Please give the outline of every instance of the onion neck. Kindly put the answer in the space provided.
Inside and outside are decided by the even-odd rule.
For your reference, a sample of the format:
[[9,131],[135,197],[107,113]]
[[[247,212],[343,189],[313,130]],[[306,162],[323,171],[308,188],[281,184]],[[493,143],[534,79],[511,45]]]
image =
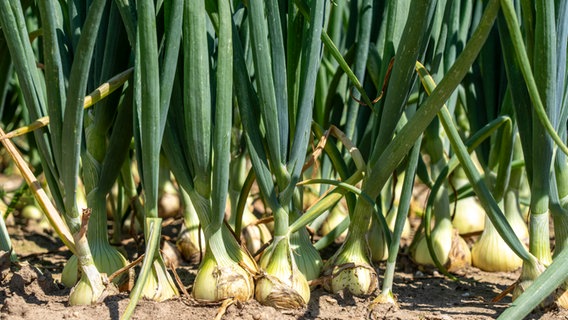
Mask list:
[[550,247],[549,242],[550,237],[549,230],[549,224],[548,209],[543,213],[537,214],[533,213],[531,214],[529,224],[529,236],[530,234],[529,249],[530,253],[534,255],[539,261],[545,265],[549,265],[552,260]]
[[92,290],[92,299],[91,303],[95,303],[103,293],[104,287],[101,276],[94,263],[86,234],[81,230],[73,234],[77,257],[79,266],[82,272],[82,279],[88,282]]
[[105,245],[109,245],[108,236],[107,220],[106,209],[105,197],[95,190],[87,195],[87,203],[89,207],[92,211],[91,217],[89,221],[89,227],[88,238],[91,246]]

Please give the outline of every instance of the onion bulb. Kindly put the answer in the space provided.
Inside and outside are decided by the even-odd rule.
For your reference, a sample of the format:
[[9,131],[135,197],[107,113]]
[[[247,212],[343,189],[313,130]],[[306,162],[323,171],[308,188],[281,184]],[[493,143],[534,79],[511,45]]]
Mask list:
[[[273,238],[266,224],[262,223],[263,224],[258,223],[258,218],[249,210],[245,207],[242,215],[242,219],[241,242],[245,244],[248,251],[253,254],[257,252],[267,243]],[[234,228],[235,224],[236,214],[232,214],[230,218],[230,223]],[[249,200],[247,198],[247,203]]]
[[[373,216],[367,237],[371,254],[372,261],[376,262],[385,261],[388,257],[388,248],[386,239],[383,227],[381,227],[375,216]],[[386,215],[385,219],[391,232],[394,230],[398,209],[392,210]],[[401,234],[401,238],[406,238],[410,237],[411,231],[409,222],[407,217],[406,217],[404,226]]]
[[378,286],[378,277],[368,258],[368,250],[365,237],[358,237],[353,233],[349,233],[346,240],[333,257],[328,260],[324,266],[324,288],[329,291],[335,293],[345,290],[345,289],[355,295],[367,295],[372,293]]
[[246,250],[241,248],[226,226],[222,225],[221,229],[213,234],[209,240],[206,252],[197,274],[192,291],[192,295],[196,300],[210,302],[216,302],[231,298],[241,301],[247,301],[252,298],[254,291],[254,283],[253,276],[257,271],[257,266],[255,261]]
[[560,307],[564,309],[568,309],[568,284],[567,286],[565,282],[563,285],[562,285],[556,290],[555,295],[555,303]]
[[[89,305],[94,304],[101,300],[102,300],[105,287],[102,281],[101,276],[94,264],[92,258],[88,252],[86,252],[79,247],[78,251],[82,256],[82,267],[81,265],[82,275],[80,281],[72,288],[69,297],[69,301],[70,305]],[[79,246],[87,244],[83,236],[74,236],[74,239]]]
[[464,235],[483,231],[485,226],[485,212],[483,208],[476,197],[471,196],[459,200],[450,204],[450,211],[455,212],[452,221],[453,225],[458,231],[460,235]]
[[274,239],[273,243],[269,246],[263,254],[260,261],[261,273],[257,280],[255,292],[255,297],[261,304],[283,309],[304,308],[310,299],[310,289],[306,278],[300,271],[297,266],[290,247],[289,239],[286,237],[279,237]]
[[158,208],[159,216],[164,218],[175,217],[179,213],[181,206],[181,202],[178,194],[175,188],[172,183],[168,181],[166,184],[160,191],[158,202]]
[[[436,224],[432,231],[431,236],[435,253],[440,263],[446,267],[450,273],[461,269],[467,266],[471,265],[471,253],[464,239],[459,236],[458,231],[454,229],[451,223],[448,219],[443,219]],[[418,264],[428,266],[435,266],[434,262],[428,249],[426,237],[422,237],[417,244],[411,251],[412,259]]]
[[201,264],[193,286],[192,294],[195,299],[200,301],[215,302],[224,300],[228,298],[233,298],[239,301],[247,301],[252,298],[254,291],[254,282],[251,274],[236,263],[229,263],[222,265],[218,264],[210,250],[206,250],[204,258]]
[[[110,275],[123,267],[127,265],[127,261],[121,253],[115,248],[109,245],[93,244],[91,250],[96,268],[102,273]],[[78,265],[78,261],[76,256],[72,255],[64,266],[61,276],[61,282],[68,287],[73,287],[77,282],[79,278]],[[125,276],[117,277],[112,282],[119,286],[125,279]]]
[[38,220],[42,219],[43,215],[43,212],[36,206],[32,204],[28,205],[26,205],[21,211],[21,216],[25,218],[31,220]]
[[69,304],[73,306],[78,305],[91,305],[97,302],[99,297],[94,291],[86,276],[82,276],[80,280],[71,290],[69,297]]
[[266,225],[262,224],[252,224],[243,228],[241,232],[241,241],[245,244],[248,251],[254,254],[260,250],[265,244],[269,242],[272,236]]
[[[473,265],[485,271],[512,271],[522,267],[522,259],[515,254],[504,241],[490,221],[486,218],[486,227],[479,239],[472,247],[472,261]],[[504,196],[504,201],[503,210],[508,221],[518,238],[525,244],[528,239],[528,229],[521,216],[517,193],[509,189]]]
[[[95,192],[90,192],[87,198],[88,202],[92,205],[92,214],[89,220],[87,232],[88,243],[94,264],[99,272],[110,275],[127,265],[128,263],[124,256],[113,246],[109,245],[107,230],[107,226],[106,203],[102,194]],[[77,258],[74,254],[68,261],[63,270],[61,280],[63,284],[69,287],[73,287],[77,282],[79,278],[77,260]],[[116,278],[112,281],[119,287],[127,278],[127,274],[124,274]]]
[[148,299],[158,302],[161,302],[175,297],[179,295],[177,288],[171,277],[167,271],[161,256],[158,255],[154,260],[149,274],[142,290],[141,296]]
[[473,246],[471,250],[472,256],[472,262],[473,266],[485,271],[495,272],[502,271],[506,272],[516,270],[522,266],[522,259],[515,254],[504,241],[490,221],[486,221],[486,227],[479,239]]
[[[483,231],[485,226],[485,212],[478,199],[473,196],[469,196],[450,203],[450,211],[455,213],[452,220],[454,227],[458,230],[460,235],[470,234]],[[451,178],[453,188],[457,190],[469,184],[469,181],[462,167],[460,165],[454,172]],[[481,168],[475,155],[472,155],[472,159],[479,169]]]
[[383,227],[382,228],[374,215],[371,221],[371,225],[369,229],[368,236],[368,241],[371,254],[372,261],[376,262],[385,261],[388,257],[388,248],[386,239]]
[[[539,261],[536,261],[531,263],[527,262],[523,262],[523,265],[521,270],[521,274],[512,292],[512,297],[513,301],[523,293],[533,282],[537,277],[545,271],[546,267]],[[543,300],[540,305],[544,307],[551,306],[554,302],[554,295],[551,295]]]

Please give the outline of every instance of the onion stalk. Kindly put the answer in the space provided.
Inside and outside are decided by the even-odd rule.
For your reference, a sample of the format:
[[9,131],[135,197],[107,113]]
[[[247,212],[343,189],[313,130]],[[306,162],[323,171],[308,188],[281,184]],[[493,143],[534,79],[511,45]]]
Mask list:
[[[210,94],[210,71],[207,41],[207,13],[204,2],[190,3],[186,1],[183,8],[184,20],[183,28],[184,62],[183,74],[178,75],[174,88],[172,107],[168,115],[164,134],[163,147],[170,166],[178,182],[187,193],[198,217],[203,231],[206,250],[193,286],[192,294],[195,299],[201,301],[214,302],[230,299],[245,301],[254,295],[253,275],[258,271],[255,262],[245,249],[240,247],[237,241],[224,222],[226,204],[229,190],[230,140],[232,122],[233,68],[231,10],[228,2],[219,0],[215,19],[218,40],[217,57],[216,105],[212,106]],[[212,282],[217,289],[211,291]]]
[[[369,227],[371,213],[374,209],[368,198],[373,199],[377,198],[387,180],[404,156],[420,133],[416,132],[416,136],[410,141],[397,134],[394,141],[392,138],[402,116],[408,93],[411,89],[414,64],[420,53],[423,33],[417,32],[403,32],[404,36],[400,39],[399,48],[405,47],[394,62],[393,70],[384,104],[377,137],[374,143],[371,154],[365,168],[365,176],[361,190],[365,197],[359,197],[354,211],[351,216],[351,222],[346,240],[336,253],[324,266],[324,275],[327,275],[328,287],[334,291],[346,288],[353,293],[360,294],[370,294],[377,284],[377,275],[370,262],[367,242],[365,235]],[[424,1],[411,1],[409,12],[421,13],[414,19],[409,19],[404,27],[405,31],[411,29],[423,30],[427,24],[427,15],[428,9],[432,2]],[[393,156],[389,147],[398,149],[402,152]],[[396,138],[403,139],[404,148],[395,142]],[[382,162],[384,156],[390,158],[386,162]],[[409,122],[403,129],[411,127]],[[388,60],[392,52],[389,56],[382,59]],[[414,126],[412,130],[419,128]]]
[[290,248],[294,257],[294,259],[300,271],[308,281],[318,279],[322,270],[323,263],[318,251],[312,244],[306,228],[302,228],[296,232],[292,233],[290,237]]
[[204,236],[200,224],[198,215],[188,194],[183,188],[180,189],[183,205],[182,217],[183,215],[183,226],[179,233],[176,245],[185,260],[190,261],[199,261],[205,250],[206,245]]
[[[529,32],[534,32],[534,38],[529,39],[528,45],[535,48],[534,52],[528,51],[522,38],[516,13],[512,1],[501,1],[505,20],[499,24],[504,31],[500,32],[508,80],[511,84],[512,95],[519,125],[519,130],[531,193],[529,224],[529,233],[530,237],[529,250],[545,267],[552,262],[549,240],[549,203],[557,200],[551,193],[550,172],[547,165],[543,171],[540,167],[542,164],[552,164],[552,139],[564,152],[565,146],[551,127],[549,120],[557,117],[556,93],[556,32],[554,22],[554,4],[543,1],[535,1],[535,23],[530,25]],[[543,272],[542,268],[524,262],[519,282],[513,293],[515,299]],[[531,68],[540,72],[532,73]],[[532,61],[528,59],[531,54]]]
[[[238,38],[235,42],[235,78],[237,99],[251,161],[260,190],[274,217],[274,235],[272,243],[267,247],[260,260],[261,274],[257,281],[255,296],[260,303],[284,308],[304,307],[309,300],[309,287],[305,276],[300,271],[291,247],[291,235],[289,226],[295,211],[300,209],[297,202],[292,200],[296,192],[296,184],[300,180],[309,142],[317,72],[321,58],[321,35],[324,22],[325,1],[316,0],[310,2],[309,25],[304,20],[294,18],[301,14],[290,5],[287,23],[282,23],[278,2],[249,1],[247,7],[250,11],[249,22],[251,39],[256,45],[252,46],[256,91],[251,82],[244,58],[244,53]],[[301,45],[295,40],[297,28],[304,28]],[[287,26],[288,42],[285,50],[282,26]],[[258,125],[259,115],[262,122],[262,132]]]
[[[36,132],[36,140],[47,181],[58,209],[62,213],[73,239],[72,243],[66,243],[77,256],[82,273],[81,286],[71,292],[70,303],[87,304],[96,303],[102,296],[104,288],[100,274],[94,264],[87,236],[87,222],[90,215],[89,210],[82,212],[77,208],[76,195],[81,150],[84,98],[96,40],[106,1],[94,1],[90,6],[84,20],[75,15],[68,18],[75,23],[83,25],[76,28],[82,28],[79,36],[74,38],[73,49],[74,55],[72,64],[67,61],[70,72],[65,75],[62,66],[63,55],[60,51],[59,38],[56,31],[60,23],[53,3],[39,3],[44,38],[43,48],[46,70],[44,83],[36,68],[36,61],[29,41],[21,4],[3,5],[0,16],[0,21],[15,67],[26,103],[32,119],[44,118],[46,111],[50,117],[51,125],[48,131]],[[86,299],[74,299],[78,296],[82,295],[85,290]],[[40,195],[39,202],[46,201]],[[58,224],[56,230],[62,231]],[[64,82],[67,78],[69,85]]]
[[[165,116],[168,112],[171,98],[180,45],[183,1],[173,1],[164,7],[165,22],[162,65],[159,64],[158,37],[155,26],[156,22],[156,9],[153,2],[137,2],[138,23],[135,47],[134,96],[135,111],[133,118],[136,125],[134,132],[139,167],[144,194],[144,207],[145,227],[144,232],[146,241],[156,241],[151,236],[151,231],[154,237],[159,236],[161,228],[158,217],[158,200],[160,151],[164,129]],[[160,252],[156,247],[153,252],[147,252],[144,263],[147,269],[142,276],[138,278],[132,292],[129,307],[136,304],[140,296],[159,301],[170,299],[179,295],[174,282],[167,270]],[[150,225],[155,226],[152,231]]]
[[[100,102],[93,108],[89,109],[84,121],[86,150],[82,153],[83,175],[86,197],[86,206],[91,209],[92,214],[87,235],[95,264],[100,272],[110,275],[127,264],[127,260],[123,256],[115,247],[110,245],[108,237],[106,196],[111,190],[113,185],[120,173],[120,166],[116,166],[115,163],[123,163],[126,159],[132,135],[131,117],[132,119],[131,95],[131,88],[116,109],[109,108],[107,104],[118,103],[118,96],[114,95],[105,100]],[[116,48],[108,44],[105,48],[105,54],[101,77],[107,77],[109,73],[113,72],[112,66],[117,63],[115,53]],[[69,286],[76,282],[77,260],[72,258],[64,270],[61,278]],[[109,19],[109,28],[113,29],[121,23],[114,6]],[[125,276],[114,278],[114,283],[119,285],[127,280]],[[82,191],[77,194],[82,195]]]
[[[420,155],[420,147],[422,142],[419,138],[415,143],[413,148],[409,154],[405,177],[403,180],[401,190],[401,196],[396,218],[393,229],[393,237],[389,248],[389,252],[386,264],[384,276],[384,280],[382,285],[381,292],[373,301],[371,305],[375,304],[388,303],[398,305],[393,292],[393,284],[397,258],[400,245],[400,240],[402,236],[405,223],[408,217],[406,213],[410,209],[412,198],[412,192],[415,182],[415,175]],[[409,108],[409,114],[415,112],[415,108]]]

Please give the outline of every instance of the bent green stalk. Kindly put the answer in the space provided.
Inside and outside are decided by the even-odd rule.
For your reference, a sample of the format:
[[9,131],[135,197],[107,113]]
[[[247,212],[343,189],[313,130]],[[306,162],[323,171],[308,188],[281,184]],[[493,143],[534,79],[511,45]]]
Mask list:
[[[526,84],[531,101],[532,101],[535,114],[541,124],[561,151],[568,155],[568,148],[554,129],[547,116],[545,106],[539,94],[539,90],[535,78],[531,69],[531,64],[524,43],[520,27],[513,4],[511,0],[501,0],[501,4],[506,23],[510,33],[512,43],[512,47],[517,58],[520,62],[519,67]],[[545,20],[551,20],[550,16],[546,16]]]
[[[442,105],[439,115],[442,124],[450,140],[450,142],[474,190],[480,199],[491,221],[503,238],[515,253],[527,263],[533,265],[538,265],[537,259],[527,251],[514,233],[510,226],[507,222],[501,210],[482,179],[474,164],[469,156],[467,149],[459,137],[459,135],[447,108]],[[432,78],[420,63],[416,61],[416,67],[425,88],[431,95],[435,90],[436,86]]]
[[89,215],[80,213],[76,203],[77,178],[79,171],[80,148],[82,139],[82,125],[84,97],[95,44],[101,19],[105,6],[105,1],[94,1],[89,8],[81,35],[75,48],[75,54],[69,75],[69,88],[64,88],[58,39],[55,35],[56,22],[53,3],[41,3],[40,12],[44,18],[46,37],[44,44],[44,52],[47,56],[46,61],[46,82],[50,89],[44,94],[44,88],[36,69],[32,50],[27,38],[27,33],[21,5],[13,2],[11,7],[2,1],[2,13],[0,18],[12,56],[14,60],[28,107],[35,119],[39,118],[45,114],[47,104],[48,114],[57,114],[58,120],[50,128],[50,135],[42,135],[39,131],[36,135],[47,180],[57,205],[62,212],[73,237],[75,253],[80,257],[79,261],[83,274],[81,282],[71,291],[70,304],[90,304],[95,302],[101,297],[104,287],[99,273],[94,265],[86,235],[86,222]]

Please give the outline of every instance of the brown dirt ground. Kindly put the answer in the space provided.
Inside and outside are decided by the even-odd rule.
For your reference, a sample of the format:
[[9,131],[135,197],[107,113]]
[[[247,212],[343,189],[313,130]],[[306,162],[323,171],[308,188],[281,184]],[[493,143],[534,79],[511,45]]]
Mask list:
[[[254,301],[230,305],[221,319],[438,319],[442,320],[457,319],[494,319],[511,303],[511,297],[507,296],[498,303],[490,303],[492,299],[516,280],[519,273],[487,273],[475,268],[467,268],[459,276],[463,281],[458,283],[441,276],[436,272],[421,272],[403,253],[394,281],[394,290],[400,305],[398,309],[386,304],[369,311],[368,306],[374,297],[356,297],[346,294],[331,294],[320,288],[313,288],[311,301],[306,308],[298,310],[277,310],[271,307],[265,307]],[[108,296],[103,303],[93,306],[69,306],[66,299],[70,291],[59,283],[60,273],[69,253],[48,229],[39,228],[36,222],[24,224],[20,221],[9,226],[9,231],[20,260],[18,264],[0,266],[0,319],[12,320],[21,319],[119,319],[129,302],[128,293],[121,293]],[[218,314],[221,305],[200,305],[189,297],[183,297],[165,302],[140,301],[132,319],[214,319]],[[182,263],[176,269],[184,286],[190,292],[197,265]],[[545,311],[540,310],[531,314],[527,319],[568,319],[568,311],[553,309]],[[176,232],[180,222],[174,222],[164,230],[164,235]],[[384,268],[378,265],[377,271],[381,276]]]

